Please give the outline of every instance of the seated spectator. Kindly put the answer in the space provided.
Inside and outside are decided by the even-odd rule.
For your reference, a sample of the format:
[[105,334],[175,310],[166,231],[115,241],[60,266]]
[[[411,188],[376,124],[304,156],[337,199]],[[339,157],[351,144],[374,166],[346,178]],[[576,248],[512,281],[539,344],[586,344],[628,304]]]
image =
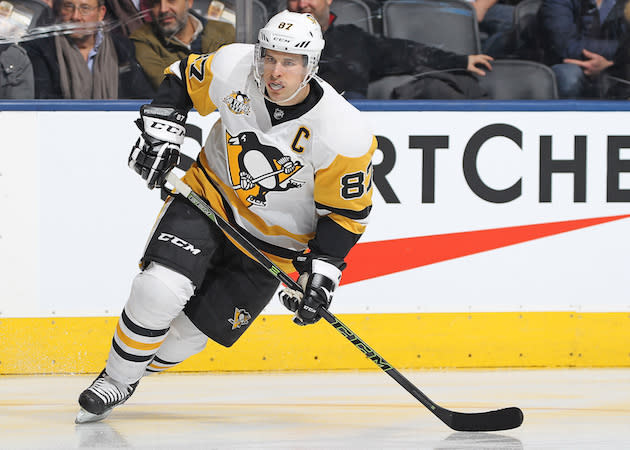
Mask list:
[[137,58],[150,80],[152,85],[156,90],[164,77],[164,71],[166,67],[192,53],[199,54],[214,52],[224,45],[235,42],[235,28],[227,22],[206,19],[192,10],[193,0],[153,0],[150,12],[152,21],[143,25],[130,36],[135,45]]
[[335,16],[330,9],[333,0],[287,0],[287,9],[294,12],[311,13],[318,21],[324,33],[325,46],[320,58],[318,75],[346,97],[355,99],[366,98],[369,83],[388,75],[417,74],[428,70],[461,69],[483,76],[485,72],[479,66],[492,70],[490,62],[493,58],[487,55],[460,55],[408,40],[379,37],[350,24],[334,25]]
[[43,10],[38,17],[36,22],[36,26],[40,27],[50,25],[54,23],[56,18],[53,10],[54,6],[53,4],[53,0],[31,0],[32,2],[36,2],[44,4],[46,6]]
[[[620,41],[617,51],[613,57],[614,65],[602,73],[602,97],[609,99],[617,99],[630,100],[630,32],[627,32]],[[624,13],[626,23],[630,25],[630,0],[625,4]],[[626,26],[630,29],[629,25]]]
[[482,35],[482,51],[496,58],[509,56],[509,49],[511,42],[514,23],[514,6],[502,3],[498,0],[467,0],[472,3],[477,15],[479,30]]
[[105,0],[106,13],[105,18],[109,25],[110,30],[115,33],[119,33],[128,36],[134,31],[144,24],[144,20],[140,8],[140,0]]
[[104,0],[55,0],[55,9],[60,23],[67,24],[66,34],[28,41],[24,44],[32,62],[35,75],[35,90],[36,98],[60,99],[106,99],[129,98],[150,98],[153,93],[146,78],[134,56],[134,47],[130,40],[121,35],[112,34],[102,29],[102,21],[106,13]]
[[624,20],[623,9],[626,0],[543,0],[539,13],[541,30],[545,52],[546,60],[556,75],[559,95],[562,98],[599,98],[601,75],[604,70],[613,65],[613,58],[619,46],[619,41],[627,28]]
[[28,8],[29,4],[25,5],[23,0],[19,2],[15,0],[9,1],[4,0],[0,5],[0,99],[34,99],[34,79],[32,65],[24,48],[15,42],[27,35],[28,29],[35,26],[37,19],[37,15],[47,7],[44,3],[40,3],[36,0],[38,8]]
[[34,99],[34,82],[32,65],[25,50],[17,44],[10,44],[0,44],[0,99]]

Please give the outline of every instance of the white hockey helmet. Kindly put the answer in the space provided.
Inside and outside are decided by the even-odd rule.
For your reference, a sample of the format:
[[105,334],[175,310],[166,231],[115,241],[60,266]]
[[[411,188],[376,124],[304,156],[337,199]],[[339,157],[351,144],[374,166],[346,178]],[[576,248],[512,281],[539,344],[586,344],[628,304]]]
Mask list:
[[265,84],[263,80],[264,49],[269,49],[294,54],[304,55],[306,59],[306,68],[305,77],[295,92],[285,102],[291,100],[307,84],[317,71],[320,56],[325,44],[319,23],[310,13],[298,13],[284,10],[271,18],[264,27],[260,29],[254,55],[254,75],[260,90],[265,97]]

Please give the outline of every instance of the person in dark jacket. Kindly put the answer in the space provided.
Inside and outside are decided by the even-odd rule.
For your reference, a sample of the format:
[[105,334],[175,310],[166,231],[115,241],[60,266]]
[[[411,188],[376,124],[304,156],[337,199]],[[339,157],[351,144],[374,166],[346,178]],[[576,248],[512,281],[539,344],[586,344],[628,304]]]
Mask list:
[[34,99],[34,79],[32,66],[26,52],[19,44],[0,44],[0,99]]
[[128,0],[105,0],[106,12],[105,20],[108,24],[113,33],[118,33],[128,37],[134,31],[144,24],[144,18],[142,13],[139,9],[140,5],[140,1]]
[[117,34],[112,34],[104,30],[101,25],[106,12],[103,0],[55,0],[55,9],[60,23],[67,24],[66,34],[28,41],[24,44],[32,63],[35,76],[35,97],[42,99],[87,99],[150,98],[154,92],[136,59],[133,45],[129,39]]
[[427,70],[462,69],[482,76],[486,74],[479,66],[492,70],[490,62],[493,58],[487,55],[460,55],[409,40],[379,37],[351,24],[335,25],[335,15],[329,10],[334,0],[287,0],[287,9],[294,12],[311,13],[318,21],[324,33],[325,46],[320,59],[318,75],[330,84],[347,98],[366,98],[369,83],[389,75],[416,74]]
[[209,20],[199,15],[192,10],[193,0],[148,0],[150,7],[151,22],[145,24],[132,33],[130,37],[134,43],[138,60],[149,78],[153,87],[157,89],[164,78],[164,70],[173,63],[192,53],[199,54],[216,52],[221,46],[235,42],[235,28],[229,23],[216,20]]
[[[603,98],[610,99],[630,100],[630,33],[626,32],[620,41],[616,52],[613,57],[614,65],[607,69],[602,76],[602,85],[601,90]],[[624,14],[628,29],[630,22],[630,0],[625,0]]]
[[560,98],[593,98],[599,96],[599,85],[602,72],[614,64],[614,56],[619,46],[620,41],[627,29],[623,13],[625,0],[543,0],[538,16],[545,49],[546,62],[551,66],[556,76]]

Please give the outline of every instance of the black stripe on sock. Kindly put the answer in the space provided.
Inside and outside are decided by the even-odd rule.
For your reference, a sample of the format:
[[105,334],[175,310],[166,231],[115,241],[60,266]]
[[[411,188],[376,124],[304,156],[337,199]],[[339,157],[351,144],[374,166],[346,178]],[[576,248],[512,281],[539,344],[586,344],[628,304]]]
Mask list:
[[174,362],[166,361],[156,356],[154,357],[154,361],[158,362],[159,364],[166,365],[175,365],[179,363],[180,362]]
[[169,328],[164,329],[160,330],[155,330],[144,328],[136,324],[129,318],[124,309],[122,310],[121,318],[126,327],[135,334],[147,337],[155,337],[164,335],[168,332]]
[[136,362],[144,362],[148,361],[153,358],[153,354],[147,355],[145,356],[135,355],[125,352],[115,341],[113,338],[112,343],[113,348],[118,355],[124,359],[129,361]]

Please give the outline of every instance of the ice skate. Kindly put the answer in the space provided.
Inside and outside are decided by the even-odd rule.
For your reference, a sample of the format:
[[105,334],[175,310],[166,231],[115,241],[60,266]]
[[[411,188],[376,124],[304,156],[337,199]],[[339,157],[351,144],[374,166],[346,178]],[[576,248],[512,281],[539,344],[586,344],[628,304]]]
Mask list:
[[91,385],[80,394],[78,401],[81,408],[75,419],[75,423],[79,424],[82,423],[97,422],[106,418],[111,412],[113,408],[124,403],[134,392],[139,382],[128,385],[121,384],[115,381],[103,370]]
[[89,412],[82,408],[81,407],[75,418],[75,424],[80,424],[97,422],[101,421],[107,417],[112,412],[113,408],[108,409],[108,410],[101,414],[93,414]]

